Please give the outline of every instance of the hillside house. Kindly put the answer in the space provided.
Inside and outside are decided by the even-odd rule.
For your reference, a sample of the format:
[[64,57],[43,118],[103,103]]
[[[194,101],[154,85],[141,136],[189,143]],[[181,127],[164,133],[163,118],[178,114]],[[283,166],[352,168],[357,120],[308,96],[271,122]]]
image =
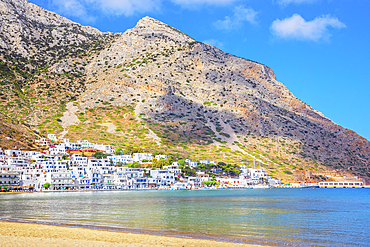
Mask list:
[[145,160],[150,161],[154,158],[152,158],[152,154],[150,153],[134,153],[133,156],[133,161],[136,162],[143,162]]

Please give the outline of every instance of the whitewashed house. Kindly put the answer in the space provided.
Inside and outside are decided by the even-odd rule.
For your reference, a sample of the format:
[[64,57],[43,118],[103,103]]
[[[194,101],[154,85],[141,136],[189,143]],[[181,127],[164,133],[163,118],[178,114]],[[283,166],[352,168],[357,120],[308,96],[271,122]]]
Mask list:
[[114,174],[102,174],[103,184],[102,183],[103,189],[115,189],[116,187],[114,183]]
[[133,178],[132,179],[140,177],[143,177],[144,175],[144,170],[141,168],[129,168],[126,170],[127,178],[129,179]]
[[23,156],[22,153],[22,151],[20,150],[5,150],[5,154],[8,156],[15,157]]
[[51,144],[50,140],[47,138],[42,138],[39,140],[34,141],[38,144],[38,145],[46,147],[49,147]]
[[46,174],[46,178],[40,178],[40,184],[44,184],[47,182],[51,184],[50,189],[53,190],[66,190],[72,188],[70,187],[75,187],[75,185],[72,179],[72,175],[71,171],[68,171],[64,170],[66,171],[51,172],[47,172]]
[[108,154],[113,154],[115,150],[109,145],[99,144],[95,144],[95,149],[105,152]]
[[198,166],[198,163],[197,162],[193,162],[189,159],[187,159],[185,160],[186,164],[190,167],[188,168],[194,168]]
[[141,189],[148,188],[149,186],[149,182],[147,177],[139,177],[134,180],[134,185],[137,189]]
[[88,171],[88,176],[91,180],[91,182],[90,182],[92,187],[90,188],[101,189],[102,187],[103,181],[103,177],[100,172],[96,169],[95,169]]
[[10,170],[20,170],[24,168],[27,168],[30,163],[29,159],[25,157],[8,157],[6,161],[6,164],[9,166]]
[[163,169],[168,170],[170,172],[175,174],[176,175],[180,175],[182,172],[180,168],[179,170],[179,167],[178,162],[173,162],[173,164],[168,166],[163,166]]
[[248,184],[247,185],[247,180],[238,178],[221,178],[217,180],[217,181],[221,183],[222,186],[230,188],[245,188]]
[[91,185],[91,183],[92,179],[88,177],[78,177],[75,181],[75,185],[79,187],[78,188],[83,190],[86,189],[90,189]]
[[95,143],[91,143],[87,140],[79,140],[78,139],[77,144],[79,144],[82,148],[87,149],[92,148],[90,149],[95,149]]
[[119,167],[115,169],[117,170],[113,175],[113,182],[117,189],[125,189],[127,185],[127,180],[126,167]]
[[88,161],[87,157],[85,157],[80,154],[74,154],[70,157],[71,161],[70,166],[72,167],[76,166],[77,167],[86,167],[88,165]]
[[174,184],[175,180],[175,178],[174,174],[167,170],[161,170],[157,169],[155,170],[150,170],[150,175],[152,178],[161,179],[161,185],[166,186]]
[[22,156],[29,158],[31,158],[35,155],[39,155],[42,153],[38,151],[23,151],[22,154]]
[[77,178],[86,176],[87,174],[86,168],[84,167],[79,166],[75,166],[71,168],[72,176],[73,178]]
[[130,156],[132,155],[111,155],[113,156],[108,156],[107,158],[111,163],[112,161],[114,165],[123,164],[121,165],[125,164],[132,163],[134,162],[132,157]]
[[23,169],[21,172],[21,174],[20,179],[21,177],[20,184],[22,186],[33,186],[36,190],[40,190],[42,187],[41,180],[45,180],[46,176],[46,172],[42,169],[37,168],[31,169],[32,168],[28,169]]
[[187,178],[187,183],[192,187],[201,187],[202,185],[202,178],[200,177],[195,177],[191,176]]
[[48,173],[55,173],[67,171],[67,170],[69,166],[70,160],[63,160],[60,156],[56,156],[51,158],[49,158],[42,161],[36,161],[37,166],[38,165],[41,165],[44,170]]
[[81,148],[81,145],[78,143],[70,142],[69,139],[64,139],[64,143],[58,144],[61,145],[62,145],[66,148],[64,149],[68,149],[77,150]]
[[115,168],[108,159],[88,159],[87,170],[96,170],[100,172],[102,174],[110,173],[114,171],[115,169]]
[[153,158],[151,153],[134,153],[133,156],[133,161],[136,162],[143,162],[144,160],[151,161]]
[[61,147],[60,145],[55,146],[57,147],[49,148],[49,154],[52,155],[68,155],[68,153],[66,151],[65,147]]
[[7,186],[5,187],[14,186],[19,186],[20,176],[19,172],[15,171],[6,171],[2,170],[1,172],[0,170],[0,186]]
[[214,164],[212,165],[216,164],[215,161],[206,160],[202,160],[198,163],[203,164],[209,164],[207,165]]

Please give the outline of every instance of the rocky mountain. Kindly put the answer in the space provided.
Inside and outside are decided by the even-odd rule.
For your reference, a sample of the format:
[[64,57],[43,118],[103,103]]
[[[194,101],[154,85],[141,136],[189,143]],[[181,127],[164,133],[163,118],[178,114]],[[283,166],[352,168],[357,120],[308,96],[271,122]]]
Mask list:
[[[85,138],[95,142],[107,143],[120,147],[130,146],[151,151],[167,152],[175,156],[196,159],[212,159],[219,161],[252,165],[254,159],[275,176],[288,181],[303,180],[303,170],[324,171],[339,171],[369,177],[370,143],[359,135],[334,123],[322,114],[298,99],[281,83],[277,81],[273,70],[262,64],[228,54],[210,45],[199,42],[178,30],[150,17],[144,17],[132,28],[123,33],[103,33],[93,28],[82,26],[56,14],[45,10],[25,0],[0,0],[0,71],[2,123],[12,121],[33,133],[41,135],[52,133],[75,140]],[[9,136],[2,134],[1,140]]]

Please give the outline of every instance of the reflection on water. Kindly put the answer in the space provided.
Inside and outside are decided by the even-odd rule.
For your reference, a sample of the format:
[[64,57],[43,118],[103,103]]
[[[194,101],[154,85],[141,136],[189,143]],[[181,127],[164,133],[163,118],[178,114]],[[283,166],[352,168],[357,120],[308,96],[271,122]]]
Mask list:
[[38,221],[52,223],[87,225],[105,227],[117,227],[122,229],[141,230],[151,230],[159,232],[176,232],[187,235],[215,236],[232,241],[242,242],[246,240],[264,240],[268,243],[285,243],[311,245],[336,246],[364,246],[370,243],[368,220],[370,216],[370,190],[364,189],[284,189],[262,190],[223,190],[201,191],[138,191],[54,193],[14,194],[0,196],[0,218]]

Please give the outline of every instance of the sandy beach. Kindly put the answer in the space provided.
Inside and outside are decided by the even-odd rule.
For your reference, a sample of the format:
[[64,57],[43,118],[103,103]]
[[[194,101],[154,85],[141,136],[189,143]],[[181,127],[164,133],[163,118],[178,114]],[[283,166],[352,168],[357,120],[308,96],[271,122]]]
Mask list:
[[8,247],[23,246],[31,247],[36,246],[123,246],[209,246],[218,247],[238,246],[242,247],[251,246],[260,246],[258,245],[252,245],[231,243],[208,240],[161,236],[144,234],[130,233],[91,229],[70,227],[23,223],[19,223],[0,221],[0,246]]

